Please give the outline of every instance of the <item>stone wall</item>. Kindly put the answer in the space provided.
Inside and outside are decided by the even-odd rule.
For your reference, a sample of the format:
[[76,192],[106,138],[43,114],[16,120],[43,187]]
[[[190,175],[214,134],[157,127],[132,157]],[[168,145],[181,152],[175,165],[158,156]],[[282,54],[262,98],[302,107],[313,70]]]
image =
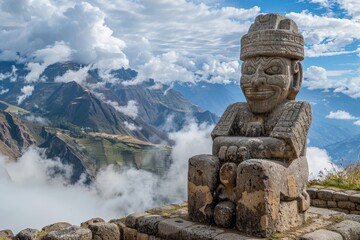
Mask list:
[[312,186],[307,189],[307,191],[311,199],[311,206],[330,209],[346,213],[355,214],[360,214],[360,191],[349,190],[345,190],[334,188],[326,188],[322,186]]

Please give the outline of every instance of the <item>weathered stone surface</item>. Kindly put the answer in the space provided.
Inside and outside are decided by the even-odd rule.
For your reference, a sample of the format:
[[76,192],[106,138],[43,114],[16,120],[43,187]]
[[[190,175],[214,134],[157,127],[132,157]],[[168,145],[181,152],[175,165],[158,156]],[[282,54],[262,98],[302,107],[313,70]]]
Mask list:
[[130,228],[136,228],[136,224],[138,219],[150,214],[144,212],[142,213],[134,213],[127,216],[125,220],[125,225]]
[[213,223],[213,213],[215,205],[214,200],[214,194],[215,190],[218,185],[220,163],[218,158],[210,155],[198,155],[193,157],[189,159],[188,182],[188,207],[190,219],[200,222],[207,223]]
[[337,232],[342,236],[344,240],[356,240],[360,239],[360,223],[354,221],[348,220],[346,220],[331,226],[328,229],[332,231]]
[[317,188],[309,187],[311,188],[307,188],[307,191],[311,199],[316,199],[317,197]]
[[95,240],[119,240],[120,238],[120,233],[119,229],[116,224],[112,223],[101,222],[98,222],[88,225],[88,227],[91,231],[92,233],[92,239]]
[[91,224],[102,222],[106,222],[101,218],[94,218],[90,219],[86,221],[81,223],[80,226],[84,228],[89,228],[87,227]]
[[360,193],[358,194],[354,194],[349,196],[349,200],[352,202],[356,203],[360,203]]
[[333,196],[334,192],[333,190],[326,189],[322,189],[318,191],[317,194],[318,198],[322,200],[333,200]]
[[305,212],[308,208],[309,210],[310,205],[310,201],[311,201],[310,197],[306,190],[304,189],[302,194],[298,197],[297,202],[298,200],[298,204],[299,212]]
[[139,233],[138,231],[137,236],[137,240],[149,240],[149,235],[144,233]]
[[344,218],[350,220],[355,221],[360,223],[360,214],[347,214],[349,215],[345,215]]
[[159,222],[158,227],[158,232],[157,236],[161,237],[162,238],[171,240],[174,239],[174,240],[179,239],[180,235],[180,230],[191,226],[196,225],[196,223],[184,220],[180,218],[170,218]]
[[338,233],[331,231],[323,229],[319,229],[321,230],[317,230],[311,233],[306,234],[301,237],[301,240],[326,240],[343,240],[342,236]]
[[124,228],[126,227],[125,222],[125,220],[123,219],[113,219],[109,221],[109,223],[113,223],[117,225],[119,229],[121,238],[124,236]]
[[349,198],[348,194],[347,194],[343,192],[334,192],[333,195],[333,200],[336,201],[348,201],[349,199]]
[[216,240],[255,240],[260,238],[251,237],[235,233],[223,233],[218,235],[213,239]]
[[356,209],[356,205],[353,202],[349,201],[338,201],[338,204],[337,204],[339,208],[350,210],[354,210]]
[[275,224],[275,228],[277,232],[282,232],[295,227],[299,226],[305,223],[306,221],[306,214],[298,212],[298,202],[295,200],[287,202],[281,202],[280,205],[278,220]]
[[214,219],[216,224],[221,227],[229,228],[234,226],[235,224],[235,208],[236,208],[234,203],[229,201],[223,201],[225,202],[220,202],[220,203],[216,205],[214,213]]
[[6,230],[1,230],[0,233],[0,237],[4,238],[8,238],[10,239],[14,237],[14,235],[12,231],[8,229]]
[[65,228],[72,226],[71,224],[64,222],[58,222],[60,223],[56,223],[48,225],[42,228],[42,231],[47,232],[49,232]]
[[224,231],[224,230],[210,226],[204,225],[194,225],[186,228],[181,229],[180,232],[180,237],[181,239],[192,240],[212,240],[218,235],[225,232]]
[[330,208],[337,208],[338,206],[337,207],[337,202],[335,201],[327,201],[327,207]]
[[327,202],[326,200],[316,199],[311,199],[311,205],[315,207],[326,208],[327,206]]
[[[280,199],[281,197],[288,200],[294,199],[302,194],[307,176],[301,175],[307,167],[307,162],[305,158],[300,158],[286,164],[282,162],[258,160],[247,160],[238,165],[238,169],[237,182],[242,184],[236,187],[239,194],[239,200],[237,204],[236,227],[240,230],[250,235],[269,236],[275,231],[275,226],[279,220]],[[296,215],[290,216],[296,218]]]
[[71,226],[69,227],[63,228],[53,231],[50,232],[43,237],[42,240],[91,240],[92,238],[92,234],[90,230],[89,229],[81,228],[77,226]]
[[137,240],[137,233],[136,229],[125,227],[123,230],[124,233],[123,238],[125,240]]
[[164,220],[165,219],[158,215],[146,215],[145,217],[139,218],[136,224],[136,230],[137,228],[138,232],[145,233],[151,235],[156,235],[158,231],[158,225],[160,221]]
[[329,208],[332,210],[340,212],[347,213],[347,215],[350,211],[346,209],[342,208]]
[[16,239],[21,240],[34,240],[39,231],[36,229],[26,228],[28,229],[25,229],[21,231],[16,235]]

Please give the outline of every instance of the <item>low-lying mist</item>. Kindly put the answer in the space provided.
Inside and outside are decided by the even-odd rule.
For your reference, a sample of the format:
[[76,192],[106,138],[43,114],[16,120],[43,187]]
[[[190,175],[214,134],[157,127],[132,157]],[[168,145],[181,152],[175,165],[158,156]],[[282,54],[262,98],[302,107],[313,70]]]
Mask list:
[[[88,186],[81,180],[75,184],[69,185],[72,167],[61,163],[60,159],[47,159],[43,149],[33,147],[28,149],[16,162],[10,161],[5,157],[0,155],[0,229],[11,229],[16,233],[23,229],[28,227],[40,229],[44,226],[56,222],[63,221],[78,225],[82,222],[94,217],[101,217],[106,220],[123,217],[132,212],[136,212],[170,203],[178,203],[186,200],[187,170],[188,159],[194,155],[202,153],[211,153],[212,142],[210,133],[214,126],[203,124],[198,124],[190,120],[186,127],[179,131],[170,133],[170,137],[175,143],[172,152],[173,163],[167,173],[161,177],[143,170],[129,169],[119,169],[112,165],[100,170],[92,183]],[[331,168],[331,160],[324,150],[312,147],[308,149],[308,158],[311,178],[315,178],[320,170]]]

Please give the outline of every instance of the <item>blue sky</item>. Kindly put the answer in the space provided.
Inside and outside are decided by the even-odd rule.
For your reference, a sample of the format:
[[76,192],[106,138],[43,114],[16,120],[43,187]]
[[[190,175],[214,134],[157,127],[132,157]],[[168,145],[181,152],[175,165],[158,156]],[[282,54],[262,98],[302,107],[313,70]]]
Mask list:
[[240,75],[239,44],[241,36],[245,34],[257,15],[272,12],[283,14],[295,20],[305,38],[306,50],[306,57],[303,63],[306,80],[303,86],[313,89],[333,89],[355,98],[360,98],[359,56],[360,52],[360,7],[356,0],[295,0],[291,1],[279,0],[272,1],[260,0],[208,0],[204,1],[194,0],[87,0],[82,2],[66,0],[43,0],[39,1],[21,0],[8,1],[0,0],[0,37],[7,40],[0,43],[0,60],[13,60],[26,63],[30,72],[25,81],[30,85],[38,81],[41,74],[47,66],[55,62],[72,61],[88,65],[88,69],[67,74],[62,78],[65,82],[70,77],[83,81],[89,68],[99,68],[107,81],[115,81],[110,74],[112,68],[130,67],[139,72],[138,77],[123,84],[136,84],[152,78],[159,84],[172,85],[175,81],[195,83],[205,80],[210,82],[227,84],[238,81]]

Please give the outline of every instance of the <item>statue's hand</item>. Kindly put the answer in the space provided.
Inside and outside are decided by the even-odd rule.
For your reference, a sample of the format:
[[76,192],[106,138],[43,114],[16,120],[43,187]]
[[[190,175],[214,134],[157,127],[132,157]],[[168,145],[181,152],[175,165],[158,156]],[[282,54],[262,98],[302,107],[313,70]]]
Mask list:
[[248,149],[244,146],[236,147],[238,146],[221,146],[218,153],[218,156],[220,160],[221,161],[226,162],[224,161],[238,162],[238,163],[250,158],[250,155]]

